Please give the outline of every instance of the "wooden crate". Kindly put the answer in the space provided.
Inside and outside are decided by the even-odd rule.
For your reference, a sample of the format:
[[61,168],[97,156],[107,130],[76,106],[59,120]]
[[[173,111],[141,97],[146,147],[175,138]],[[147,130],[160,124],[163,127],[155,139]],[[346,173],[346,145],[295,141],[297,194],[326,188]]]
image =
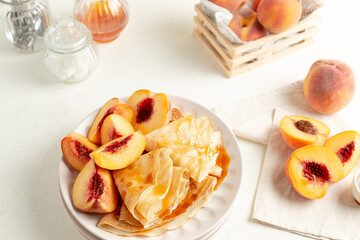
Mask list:
[[231,77],[244,72],[251,70],[264,64],[308,46],[313,42],[313,36],[317,31],[316,24],[320,21],[320,16],[313,16],[308,20],[298,24],[285,32],[278,34],[271,34],[259,39],[247,43],[243,45],[232,43],[222,35],[214,24],[206,15],[203,11],[200,4],[196,4],[195,9],[197,14],[194,18],[195,23],[194,34],[202,44],[209,52],[224,71],[227,76]]

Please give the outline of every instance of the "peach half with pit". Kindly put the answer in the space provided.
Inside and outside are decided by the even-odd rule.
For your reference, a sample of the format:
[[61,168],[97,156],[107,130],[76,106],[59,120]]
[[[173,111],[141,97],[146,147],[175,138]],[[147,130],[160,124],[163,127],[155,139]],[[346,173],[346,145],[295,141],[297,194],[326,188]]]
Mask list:
[[302,196],[309,199],[318,199],[324,197],[328,190],[329,183],[336,182],[342,179],[344,175],[344,171],[340,160],[333,152],[322,146],[313,145],[311,146],[306,146],[298,149],[292,153],[287,162],[285,168],[286,177],[294,189]]
[[302,12],[302,5],[301,0],[261,0],[257,7],[257,13],[258,19],[262,26],[267,30],[272,33],[280,33],[285,31],[289,29],[298,23],[300,19]]
[[230,11],[231,12],[233,12],[241,8],[246,4],[247,0],[210,0],[210,2],[211,2]]
[[133,117],[133,110],[130,106],[123,102],[118,98],[112,98],[104,104],[94,119],[90,128],[87,136],[89,140],[96,144],[101,144],[101,128],[105,118],[111,114],[116,114],[120,115],[126,119],[127,121],[131,122]]
[[73,185],[72,198],[74,206],[78,209],[85,212],[106,213],[114,211],[116,209],[118,202],[118,192],[112,177],[110,171],[103,169],[96,165],[94,161],[90,160],[80,172],[77,177]]
[[121,116],[117,114],[112,114],[108,116],[107,116],[104,121],[101,128],[101,144],[103,145],[117,138],[129,135],[135,132],[131,124]]
[[148,90],[138,90],[130,96],[127,102],[134,110],[134,116],[132,122],[132,124],[135,130],[136,131],[140,130],[144,135],[162,126],[170,120],[171,112],[171,105],[170,101],[166,95],[162,93],[154,93]]
[[91,142],[85,137],[75,132],[70,132],[66,137],[62,139],[61,144],[61,148],[64,156],[67,161],[72,167],[78,171],[81,171],[82,169],[85,165],[90,159],[90,155],[89,154],[98,148],[98,146]]
[[132,134],[115,139],[103,145],[99,148],[91,153],[90,156],[95,161],[97,165],[103,168],[110,170],[116,170],[124,168],[128,166],[134,162],[140,157],[143,152],[145,148],[146,141],[144,135],[139,132],[134,132]]
[[330,132],[330,128],[320,121],[310,118],[302,116],[296,115],[291,115],[283,117],[280,123],[280,130],[282,138],[289,147],[294,150],[304,146],[311,145],[323,145],[327,138]]
[[307,101],[312,108],[318,112],[325,114],[329,114],[334,113],[342,109],[349,104],[353,97],[355,92],[355,80],[353,72],[349,65],[337,60],[319,60],[313,63],[304,81],[304,94]]
[[241,9],[233,13],[233,17],[231,21],[228,26],[242,41],[252,41],[263,37],[267,35],[267,32],[263,26],[258,22],[257,17],[257,13],[251,9],[245,8],[246,9]]
[[352,171],[356,164],[359,158],[360,154],[360,136],[358,132],[354,131],[345,131],[335,135],[330,138],[325,142],[324,147],[328,148],[328,149],[336,154],[340,159],[344,169],[344,177],[348,175]]

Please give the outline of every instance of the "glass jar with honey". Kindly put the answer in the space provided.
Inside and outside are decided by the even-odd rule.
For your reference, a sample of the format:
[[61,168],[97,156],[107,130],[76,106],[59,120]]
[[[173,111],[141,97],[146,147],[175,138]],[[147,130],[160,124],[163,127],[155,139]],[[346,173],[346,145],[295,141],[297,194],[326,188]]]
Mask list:
[[94,41],[104,43],[112,41],[116,39],[127,24],[129,17],[128,5],[126,0],[75,0],[74,11],[74,16],[78,21],[82,22],[89,28],[92,33]]

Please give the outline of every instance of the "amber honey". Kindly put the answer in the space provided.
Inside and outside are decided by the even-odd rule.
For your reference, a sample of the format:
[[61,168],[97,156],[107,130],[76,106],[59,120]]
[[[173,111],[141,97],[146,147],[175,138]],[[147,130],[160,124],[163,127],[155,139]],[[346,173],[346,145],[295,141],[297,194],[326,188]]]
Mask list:
[[92,33],[94,41],[104,43],[112,41],[116,39],[119,35],[126,25],[128,21],[128,13],[126,8],[124,4],[119,1],[111,0],[100,0],[96,1],[91,1],[80,11],[75,12],[75,18],[85,24],[89,28]]
[[228,171],[230,162],[230,158],[225,148],[223,147],[221,147],[219,155],[216,162],[216,165],[222,168],[222,172],[220,177],[217,177],[217,183],[215,186],[214,190],[216,191],[219,186],[224,180],[228,174]]

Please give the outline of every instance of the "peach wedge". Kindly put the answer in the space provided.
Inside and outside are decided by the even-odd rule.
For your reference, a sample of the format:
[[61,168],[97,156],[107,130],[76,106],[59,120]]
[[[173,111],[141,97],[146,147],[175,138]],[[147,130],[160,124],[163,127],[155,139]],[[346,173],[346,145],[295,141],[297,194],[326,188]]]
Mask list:
[[244,8],[246,9],[241,9],[233,13],[233,17],[231,21],[228,26],[242,41],[252,41],[263,37],[267,35],[267,32],[259,22],[258,23],[257,17],[257,13],[249,8]]
[[107,116],[111,114],[118,114],[124,117],[127,121],[131,122],[132,121],[133,113],[133,109],[128,105],[121,101],[120,99],[116,98],[112,98],[107,102],[105,103],[96,116],[90,128],[87,136],[90,141],[96,144],[101,144],[101,128],[104,121]]
[[97,165],[103,168],[111,170],[115,170],[124,168],[128,166],[134,162],[140,157],[144,150],[146,141],[144,136],[139,132],[135,132],[135,133],[119,138],[113,140],[102,146],[95,151],[90,154],[91,158],[94,159]]
[[359,158],[360,154],[360,136],[358,132],[354,131],[345,131],[335,135],[330,138],[325,142],[324,146],[333,152],[338,156],[342,163],[344,170],[344,176],[347,176],[352,170],[355,166]]
[[139,130],[144,134],[146,134],[162,126],[170,120],[171,112],[171,106],[170,101],[165,94],[161,93],[154,93],[148,90],[138,90],[128,99],[127,103],[133,108],[134,112],[134,117],[132,123],[133,126],[136,131]]
[[68,163],[75,169],[79,171],[83,170],[82,169],[85,165],[90,159],[89,153],[90,155],[90,153],[98,148],[98,146],[89,141],[87,138],[79,134],[74,132],[70,132],[66,137],[62,139],[61,144],[61,148],[64,156]]
[[344,172],[341,162],[336,155],[325,147],[313,145],[314,146],[306,146],[298,149],[292,153],[287,162],[285,169],[286,176],[289,182],[296,191],[305,198],[312,199],[318,199],[324,197],[327,192],[328,182],[336,182],[343,178]]
[[121,116],[117,114],[112,114],[108,116],[105,119],[101,128],[101,144],[103,145],[117,138],[125,136],[134,133],[134,130],[131,124]]
[[90,160],[81,171],[77,177],[74,183],[72,194],[73,203],[76,208],[82,211],[88,212],[105,213],[114,211],[117,206],[118,200],[118,192],[113,180],[111,173],[108,170],[97,167],[93,160]]
[[323,123],[317,120],[306,117],[295,115],[290,115],[283,118],[280,123],[280,129],[282,137],[287,145],[294,150],[304,146],[311,145],[323,145],[327,138],[330,132],[330,128]]

